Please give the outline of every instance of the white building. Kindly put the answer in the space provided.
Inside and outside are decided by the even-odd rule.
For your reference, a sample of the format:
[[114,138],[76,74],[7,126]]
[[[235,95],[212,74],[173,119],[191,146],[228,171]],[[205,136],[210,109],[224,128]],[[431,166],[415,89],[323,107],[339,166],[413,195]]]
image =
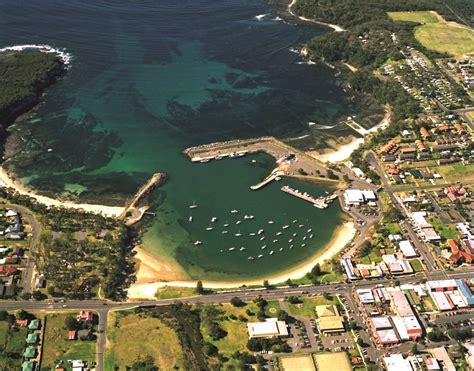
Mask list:
[[288,336],[288,329],[286,323],[283,321],[279,321],[275,318],[267,318],[265,322],[259,322],[247,323],[249,338],[262,338],[260,337],[268,338],[284,336]]
[[345,202],[347,206],[358,206],[364,203],[369,202],[373,202],[377,200],[377,198],[374,192],[369,190],[348,189],[344,192],[344,196]]
[[413,246],[410,241],[406,240],[399,242],[399,247],[404,257],[407,258],[417,257],[418,255],[419,254],[415,251]]
[[404,359],[403,355],[401,354],[391,354],[391,355],[384,357],[383,358],[385,365],[386,365],[387,371],[395,371],[410,370],[412,369],[410,364],[408,360]]

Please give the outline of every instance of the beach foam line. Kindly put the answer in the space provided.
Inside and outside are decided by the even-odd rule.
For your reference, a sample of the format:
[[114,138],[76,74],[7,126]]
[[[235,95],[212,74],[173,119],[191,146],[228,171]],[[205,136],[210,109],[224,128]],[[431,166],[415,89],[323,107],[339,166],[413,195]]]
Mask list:
[[[271,276],[258,279],[252,279],[241,281],[220,281],[202,280],[203,288],[214,289],[235,289],[244,286],[261,286],[264,279],[267,279],[272,285],[283,283],[288,279],[298,279],[304,277],[317,264],[329,260],[339,253],[352,241],[356,234],[356,230],[353,222],[346,222],[335,230],[333,237],[326,247],[312,258],[305,262],[288,271]],[[197,280],[165,281],[164,279],[159,281],[134,284],[128,289],[128,298],[132,300],[145,299],[156,299],[155,295],[158,289],[168,286],[196,288]]]
[[21,45],[8,46],[0,49],[0,52],[13,51],[22,51],[31,49],[36,50],[47,53],[53,53],[57,54],[64,64],[69,66],[73,58],[71,54],[65,51],[65,49],[58,49],[46,44],[24,44]]

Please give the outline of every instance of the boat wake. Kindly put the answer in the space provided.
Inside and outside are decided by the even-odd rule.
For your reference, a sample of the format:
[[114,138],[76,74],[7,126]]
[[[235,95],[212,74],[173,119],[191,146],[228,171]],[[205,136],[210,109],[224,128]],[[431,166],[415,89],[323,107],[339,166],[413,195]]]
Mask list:
[[23,45],[8,46],[0,49],[0,52],[13,51],[22,51],[32,49],[47,53],[55,53],[63,62],[66,66],[70,66],[71,62],[73,58],[71,54],[65,51],[65,49],[58,49],[46,44],[25,44]]
[[316,62],[309,60],[307,61],[301,61],[297,62],[297,64],[304,65],[315,65],[316,63]]
[[[267,19],[272,15],[268,14],[261,14],[256,16],[253,18],[259,21],[262,21]],[[270,19],[270,20],[275,21],[283,21],[283,19],[281,17],[277,16],[275,17]]]

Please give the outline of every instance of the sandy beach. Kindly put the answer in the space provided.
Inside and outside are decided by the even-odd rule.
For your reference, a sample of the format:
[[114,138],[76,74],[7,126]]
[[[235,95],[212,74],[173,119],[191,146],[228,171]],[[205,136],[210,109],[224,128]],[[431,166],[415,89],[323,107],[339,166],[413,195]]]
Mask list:
[[[288,279],[298,279],[302,277],[312,269],[317,263],[321,263],[330,259],[341,251],[355,236],[356,230],[352,222],[347,222],[335,230],[333,237],[325,249],[317,253],[314,257],[290,270],[271,276],[253,280],[235,281],[212,281],[202,280],[204,288],[225,289],[245,286],[261,285],[263,280],[266,279],[272,284],[282,283]],[[170,267],[160,262],[155,258],[145,253],[140,249],[137,254],[136,258],[141,261],[137,274],[137,282],[131,286],[128,292],[128,298],[132,300],[143,299],[154,299],[156,291],[160,288],[167,286],[184,287],[195,287],[197,280],[173,280],[174,273]]]
[[0,185],[6,187],[15,189],[19,193],[30,197],[47,206],[51,206],[68,208],[82,210],[89,212],[103,215],[109,217],[117,217],[124,211],[124,207],[118,207],[90,204],[80,204],[69,201],[62,201],[45,196],[39,195],[28,189],[19,182],[10,177],[10,176],[3,167],[0,167]]
[[345,30],[343,28],[339,26],[334,24],[330,24],[322,22],[296,15],[292,10],[292,6],[298,1],[296,0],[292,0],[290,4],[288,6],[288,10],[290,14],[303,21],[308,22],[314,23],[319,25],[326,26],[331,28],[336,32],[341,32]]

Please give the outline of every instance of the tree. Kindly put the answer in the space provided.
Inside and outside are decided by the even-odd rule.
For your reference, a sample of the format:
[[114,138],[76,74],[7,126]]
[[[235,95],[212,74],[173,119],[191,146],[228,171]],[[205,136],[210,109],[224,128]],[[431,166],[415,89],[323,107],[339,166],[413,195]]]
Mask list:
[[312,268],[311,273],[312,275],[316,276],[320,276],[322,273],[321,267],[319,263],[318,263]]
[[6,321],[8,317],[8,312],[5,310],[0,310],[0,321]]
[[436,329],[433,329],[429,332],[427,333],[427,337],[430,341],[437,342],[443,341],[445,338],[444,334],[438,329],[434,328]]
[[278,314],[278,320],[281,321],[286,321],[284,322],[288,321],[289,317],[289,315],[286,311],[282,310],[280,310]]
[[73,316],[69,315],[65,318],[65,324],[66,328],[70,331],[77,330],[78,326],[78,324],[76,320]]
[[268,280],[264,280],[263,282],[263,286],[266,288],[268,288],[270,285]]
[[332,171],[334,170],[328,169],[327,172],[327,177],[330,179],[339,179],[339,177]]
[[354,321],[350,321],[349,325],[350,329],[355,331],[356,330],[359,328],[358,324]]
[[204,354],[205,354],[208,356],[213,357],[218,355],[218,348],[214,345],[208,342],[207,342],[203,345],[202,349]]
[[328,300],[332,300],[333,296],[329,293],[328,292],[324,292],[323,296],[324,298],[324,299]]
[[203,285],[201,280],[198,280],[196,286],[196,293],[201,294],[205,293],[204,292],[204,290]]
[[37,290],[32,293],[32,296],[35,300],[39,301],[43,300],[47,298],[47,296],[40,291],[38,290]]
[[363,340],[359,337],[357,340],[357,344],[362,347],[366,345],[365,344]]
[[246,305],[239,297],[233,297],[230,301],[231,304],[235,307],[242,307]]
[[302,302],[299,297],[295,296],[292,296],[288,297],[288,302],[292,304],[300,304]]
[[19,320],[24,320],[28,318],[29,317],[29,313],[22,309],[20,309],[16,314],[16,318]]
[[411,351],[413,355],[417,355],[418,353],[418,347],[417,343],[414,343],[411,349]]
[[53,286],[48,286],[47,290],[48,294],[48,295],[53,296],[54,296],[55,292],[55,287]]

